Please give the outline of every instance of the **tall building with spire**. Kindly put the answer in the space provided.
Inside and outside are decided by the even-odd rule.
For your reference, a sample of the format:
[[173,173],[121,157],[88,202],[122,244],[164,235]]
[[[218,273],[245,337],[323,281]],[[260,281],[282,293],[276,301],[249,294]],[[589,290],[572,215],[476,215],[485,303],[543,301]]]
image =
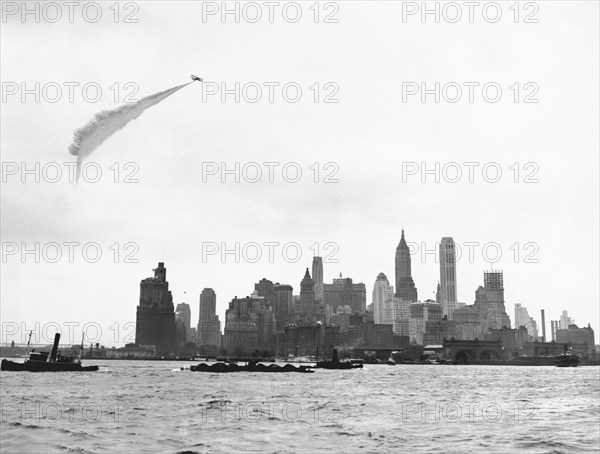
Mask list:
[[404,234],[404,230],[403,228],[400,243],[396,249],[395,260],[396,288],[396,296],[400,298],[401,300],[414,302],[418,301],[418,294],[411,273],[411,262],[410,251],[405,240]]
[[136,315],[136,336],[135,344],[140,345],[153,345],[157,355],[168,355],[174,353],[175,345],[175,313],[171,294],[166,276],[166,269],[163,262],[159,262],[158,267],[154,270],[154,277],[146,278],[140,282],[140,297]]
[[312,278],[314,282],[315,300],[321,302],[323,301],[323,288],[324,283],[323,278],[323,264],[322,257],[315,256],[313,257],[312,270]]
[[373,310],[373,317],[374,323],[379,324],[385,323],[383,321],[384,302],[392,299],[394,295],[394,287],[390,285],[386,276],[383,272],[378,275],[373,288],[372,300]]
[[300,284],[300,312],[305,315],[310,315],[314,314],[315,310],[315,285],[314,280],[311,278],[308,267],[306,271],[303,279]]

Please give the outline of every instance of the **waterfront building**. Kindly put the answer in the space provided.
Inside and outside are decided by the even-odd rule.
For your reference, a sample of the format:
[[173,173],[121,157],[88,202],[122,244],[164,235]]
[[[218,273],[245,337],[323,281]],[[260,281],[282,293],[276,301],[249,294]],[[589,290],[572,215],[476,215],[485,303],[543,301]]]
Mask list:
[[294,322],[287,324],[284,328],[279,347],[280,354],[287,356],[316,356],[328,358],[332,357],[334,347],[339,344],[339,336],[340,330],[339,326],[331,325],[325,325],[319,322],[315,323]]
[[396,288],[396,296],[406,301],[414,302],[418,301],[418,297],[417,290],[414,283],[411,272],[411,262],[410,251],[405,240],[404,231],[402,228],[401,241],[396,249],[395,260]]
[[570,324],[567,329],[558,329],[556,332],[556,342],[560,344],[567,344],[571,345],[576,344],[585,344],[584,351],[581,353],[594,354],[595,350],[595,345],[594,332],[589,323],[587,327],[580,328],[574,324]]
[[146,278],[140,282],[140,297],[136,315],[136,336],[135,345],[154,346],[157,355],[169,355],[174,353],[175,347],[175,315],[171,292],[166,277],[166,269],[163,262],[159,262],[158,267],[154,270],[154,277]]
[[374,285],[372,296],[373,317],[374,323],[380,324],[383,323],[383,306],[386,301],[392,299],[394,296],[394,287],[390,285],[386,276],[383,272],[378,275]]

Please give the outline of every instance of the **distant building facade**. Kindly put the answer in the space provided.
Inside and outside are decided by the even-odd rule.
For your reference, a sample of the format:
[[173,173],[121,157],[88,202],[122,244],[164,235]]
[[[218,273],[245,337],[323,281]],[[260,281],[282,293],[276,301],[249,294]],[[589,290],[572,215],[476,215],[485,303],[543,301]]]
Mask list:
[[442,308],[440,304],[432,300],[427,300],[424,302],[414,302],[409,305],[409,334],[411,342],[413,342],[419,345],[424,345],[424,335],[425,335],[428,322],[439,322],[442,318]]
[[290,321],[293,310],[293,288],[291,285],[275,283],[273,288],[275,295],[275,301],[272,305],[272,309],[274,313],[276,321],[276,328],[277,332],[282,332],[284,325]]
[[456,321],[465,326],[471,323],[478,323],[482,329],[478,330],[485,335],[490,329],[511,328],[510,319],[505,310],[504,298],[503,275],[501,271],[484,272],[484,286],[479,286],[476,292],[474,304],[459,308],[452,312],[452,320]]
[[333,284],[324,284],[324,304],[329,305],[333,308],[340,306],[350,306],[352,313],[366,313],[366,288],[364,283],[353,283],[352,278],[345,278],[341,277],[333,279]]
[[574,322],[572,318],[568,316],[567,310],[563,310],[560,318],[560,322],[559,329],[564,330],[570,328],[568,327],[574,323]]
[[452,303],[457,301],[456,263],[456,251],[454,242],[451,237],[444,237],[441,241],[439,248],[440,276],[440,301],[442,305],[447,302]]
[[275,318],[270,306],[265,299],[255,293],[249,297],[241,298],[236,297],[229,303],[229,307],[226,312],[226,322],[224,331],[225,345],[230,354],[245,353],[251,353],[257,350],[273,350],[273,345],[275,330]]
[[199,317],[196,331],[197,343],[200,346],[215,346],[219,347],[221,344],[221,323],[218,316],[216,314],[216,292],[211,288],[204,288],[200,295],[199,302]]
[[594,332],[589,323],[587,327],[579,328],[576,324],[572,324],[566,329],[558,329],[556,333],[556,342],[560,344],[586,344],[585,353],[590,354],[595,354]]
[[321,323],[290,323],[284,327],[280,349],[284,356],[294,355],[307,356],[316,356],[330,358],[332,357],[333,349],[339,342],[339,337],[340,327],[333,325],[325,325]]
[[169,355],[175,353],[175,338],[176,334],[175,315],[171,292],[166,277],[166,269],[163,262],[159,262],[158,267],[154,270],[154,277],[146,278],[140,282],[140,298],[136,316],[136,346],[154,346],[157,355]]
[[394,296],[394,287],[390,285],[385,273],[379,273],[374,285],[372,297],[373,317],[374,323],[380,324],[383,323],[383,308],[384,304],[387,300],[391,300]]
[[176,330],[178,325],[180,330],[184,332],[183,336],[177,335],[183,338],[183,342],[179,341],[181,346],[187,342],[195,342],[195,337],[192,336],[191,325],[191,310],[190,306],[186,303],[179,303],[175,310]]
[[410,302],[401,299],[401,298],[395,296],[392,298],[386,300],[383,304],[382,319],[381,324],[392,325],[393,333],[396,335],[405,336],[409,336],[409,330]]
[[538,340],[538,327],[536,322],[528,313],[527,308],[523,306],[519,303],[515,303],[515,328],[525,327],[527,331],[528,335],[532,341]]
[[312,270],[312,277],[314,284],[315,300],[318,302],[323,302],[324,281],[323,274],[323,262],[322,257],[315,256],[313,257]]

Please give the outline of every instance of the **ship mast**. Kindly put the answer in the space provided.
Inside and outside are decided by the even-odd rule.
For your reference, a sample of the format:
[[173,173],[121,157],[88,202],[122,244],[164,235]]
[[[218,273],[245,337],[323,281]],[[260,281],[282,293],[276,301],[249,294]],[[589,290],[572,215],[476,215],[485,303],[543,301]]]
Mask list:
[[30,331],[30,332],[27,345],[26,353],[26,357],[28,356],[29,352],[29,350],[30,342],[32,334],[33,331]]
[[84,346],[84,338],[85,332],[82,332],[82,337],[80,349],[79,356],[79,361],[81,362],[82,355]]

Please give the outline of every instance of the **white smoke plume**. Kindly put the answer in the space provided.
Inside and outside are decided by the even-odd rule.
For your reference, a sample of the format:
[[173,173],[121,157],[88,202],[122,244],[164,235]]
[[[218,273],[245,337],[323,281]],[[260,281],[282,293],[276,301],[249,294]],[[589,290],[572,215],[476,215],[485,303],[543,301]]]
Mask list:
[[74,131],[73,143],[69,147],[69,152],[78,157],[78,168],[77,179],[78,181],[82,162],[97,148],[107,139],[130,122],[138,117],[147,109],[155,105],[182,88],[193,82],[189,82],[146,97],[144,97],[135,103],[124,105],[116,109],[99,112],[84,126]]

